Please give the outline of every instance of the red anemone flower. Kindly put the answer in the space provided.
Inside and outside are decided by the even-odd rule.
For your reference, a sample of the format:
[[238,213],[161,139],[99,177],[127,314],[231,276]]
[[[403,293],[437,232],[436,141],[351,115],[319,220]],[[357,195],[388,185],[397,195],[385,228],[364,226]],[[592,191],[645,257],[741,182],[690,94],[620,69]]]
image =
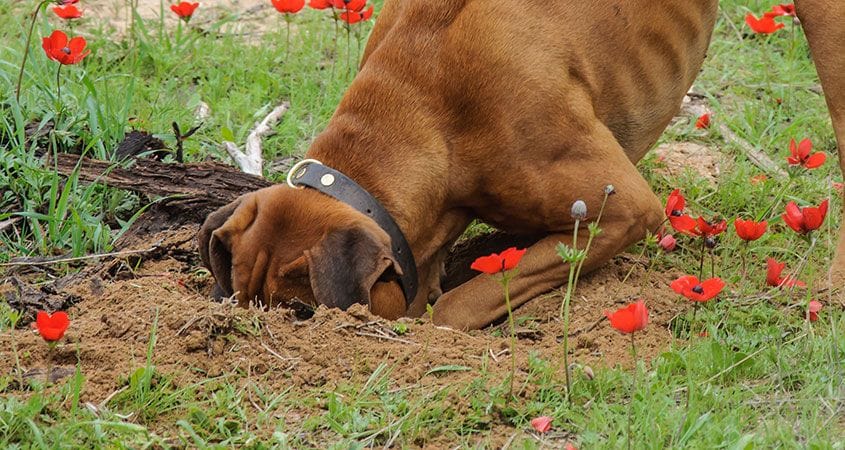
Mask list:
[[736,217],[734,225],[737,235],[742,239],[748,242],[759,239],[767,230],[767,221],[756,222],[752,220],[744,220]]
[[52,7],[53,12],[59,17],[67,20],[72,19],[76,19],[82,17],[82,13],[75,5],[71,4],[67,4],[63,5]]
[[796,16],[796,12],[794,4],[780,4],[772,7],[771,11],[764,13],[764,16],[772,18],[780,16]]
[[349,11],[354,11],[359,12],[363,10],[366,5],[366,0],[333,0],[333,6],[337,9],[341,9]]
[[706,220],[701,217],[697,218],[697,225],[698,235],[705,237],[713,237],[724,232],[727,228],[727,223],[725,219],[721,221],[712,223]]
[[796,145],[795,139],[791,139],[789,147],[790,154],[787,158],[789,165],[794,166],[800,165],[808,169],[813,169],[821,166],[826,161],[826,154],[823,152],[817,152],[811,155],[812,147],[812,142],[806,138]]
[[674,216],[678,217],[683,215],[684,210],[685,206],[685,197],[680,193],[680,189],[676,189],[668,196],[665,209],[665,213],[668,218]]
[[791,287],[795,286],[800,287],[806,287],[805,283],[799,280],[792,278],[791,276],[781,277],[781,275],[786,265],[785,263],[781,263],[773,258],[767,258],[767,270],[766,281],[767,285],[775,287]]
[[347,10],[340,14],[340,19],[350,24],[354,24],[359,22],[368,20],[373,14],[374,10],[374,6],[370,4],[370,7],[363,11]]
[[36,329],[43,339],[48,342],[54,342],[60,340],[63,336],[70,324],[70,321],[66,312],[60,311],[51,315],[44,311],[38,311],[36,319]]
[[42,46],[48,58],[57,61],[63,65],[70,65],[78,63],[90,53],[90,51],[85,51],[86,41],[83,37],[78,36],[68,40],[68,36],[63,32],[59,30],[54,30],[50,36],[42,38]]
[[814,322],[818,320],[818,314],[821,310],[823,306],[823,303],[813,300],[808,303],[807,318],[809,321]]
[[329,8],[333,6],[333,2],[330,0],[309,0],[309,7],[313,8],[314,9],[320,9],[320,10]]
[[782,216],[785,223],[796,232],[803,234],[810,232],[819,228],[824,221],[828,207],[829,200],[824,200],[819,207],[808,207],[800,208],[791,200],[786,206],[786,211]]
[[716,277],[700,282],[696,276],[688,275],[679,278],[672,282],[670,286],[677,293],[682,295],[692,301],[697,302],[705,302],[710,300],[720,293],[726,284],[720,278]]
[[270,0],[274,8],[281,13],[289,14],[290,13],[296,13],[300,11],[305,5],[305,0]]
[[526,249],[519,250],[513,247],[507,249],[499,254],[493,253],[490,255],[477,258],[471,265],[471,269],[491,275],[501,272],[507,271],[515,268],[525,253]]
[[709,127],[710,123],[711,116],[710,113],[706,113],[698,117],[698,118],[695,123],[695,127],[698,129],[705,129]]
[[648,311],[642,300],[638,301],[627,306],[619,309],[612,314],[606,311],[604,313],[609,320],[612,327],[625,334],[632,333],[644,329],[648,323]]
[[171,9],[178,17],[187,22],[190,20],[194,12],[198,7],[200,3],[194,2],[195,3],[184,1],[170,6]]
[[539,417],[532,419],[531,422],[532,427],[539,433],[545,433],[550,431],[553,419],[548,416],[539,416]]
[[745,16],[745,21],[750,28],[756,33],[761,34],[770,34],[784,27],[784,24],[775,22],[772,16],[764,16],[758,19],[750,12]]

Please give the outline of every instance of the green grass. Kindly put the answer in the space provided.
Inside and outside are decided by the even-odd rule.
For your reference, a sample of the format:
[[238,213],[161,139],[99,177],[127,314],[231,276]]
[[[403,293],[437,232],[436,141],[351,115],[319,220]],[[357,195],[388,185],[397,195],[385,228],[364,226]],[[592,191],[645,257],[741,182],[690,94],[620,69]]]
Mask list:
[[[50,391],[36,383],[25,395],[11,389],[12,377],[0,373],[0,448],[224,448],[361,448],[392,443],[404,448],[446,441],[465,447],[492,448],[495,427],[525,428],[536,415],[553,415],[555,429],[572,433],[554,440],[557,447],[567,438],[583,448],[625,448],[629,404],[638,448],[789,448],[840,449],[845,447],[845,332],[845,315],[830,303],[813,327],[799,317],[804,304],[776,291],[770,301],[755,301],[762,281],[761,260],[772,254],[795,268],[806,257],[805,280],[812,280],[828,267],[841,204],[830,182],[842,180],[835,163],[835,143],[823,98],[812,89],[818,82],[800,26],[766,37],[740,36],[747,31],[742,19],[748,9],[759,14],[771,5],[759,1],[725,0],[705,68],[694,87],[709,97],[715,125],[723,123],[784,167],[789,139],[808,137],[831,157],[822,168],[801,176],[778,198],[787,181],[774,176],[758,186],[748,180],[762,171],[748,161],[741,147],[724,142],[716,126],[702,132],[684,121],[668,129],[660,142],[691,141],[714,146],[728,159],[715,187],[690,171],[670,180],[653,172],[657,162],[649,156],[640,166],[657,192],[682,186],[694,211],[731,217],[768,215],[772,231],[752,247],[749,260],[757,264],[743,283],[737,238],[731,235],[717,248],[720,273],[738,294],[701,309],[697,323],[706,324],[710,339],[671,345],[660,357],[637,367],[633,398],[630,372],[612,368],[596,369],[594,381],[575,376],[572,407],[564,399],[564,381],[550,361],[529,358],[531,397],[506,405],[507,382],[482,369],[475,381],[441,387],[426,384],[395,390],[398,368],[382,364],[372,369],[365,383],[349,383],[332,390],[321,388],[274,391],[266,378],[244,383],[234,374],[180,386],[151,364],[156,328],[151,329],[147,364],[126,376],[123,389],[104,405],[85,406],[78,401],[86,373],[79,372]],[[149,130],[173,145],[172,121],[186,129],[199,123],[193,112],[202,101],[212,108],[197,134],[185,143],[187,160],[229,160],[219,143],[226,138],[242,143],[254,121],[284,99],[293,105],[265,145],[265,160],[302,153],[327,121],[352,76],[346,72],[345,35],[341,34],[334,54],[334,25],[324,14],[310,10],[297,17],[289,56],[283,32],[248,41],[232,32],[239,17],[233,16],[206,26],[207,35],[182,30],[180,38],[158,21],[139,21],[134,39],[114,39],[108,29],[93,30],[88,42],[93,52],[82,65],[63,68],[63,114],[56,116],[55,64],[45,58],[34,41],[20,104],[14,101],[14,85],[24,43],[24,8],[18,3],[0,2],[0,36],[7,45],[0,53],[0,166],[0,221],[20,216],[14,232],[0,232],[0,261],[19,256],[105,252],[146,203],[136,195],[59,177],[36,157],[36,146],[51,152],[72,150],[107,160],[128,129]],[[812,205],[831,197],[831,216],[813,252],[805,256],[807,244],[787,229],[777,215],[787,200]],[[695,251],[680,251],[661,258],[655,267],[697,271],[698,257]],[[30,142],[23,131],[30,122],[42,127],[55,120],[54,131]],[[542,443],[522,433],[512,443],[513,448],[539,448]],[[0,302],[0,333],[8,333],[12,313]],[[54,19],[39,19],[35,36],[48,35]],[[287,420],[291,414],[304,415],[303,420]],[[368,23],[358,33],[365,37]]]

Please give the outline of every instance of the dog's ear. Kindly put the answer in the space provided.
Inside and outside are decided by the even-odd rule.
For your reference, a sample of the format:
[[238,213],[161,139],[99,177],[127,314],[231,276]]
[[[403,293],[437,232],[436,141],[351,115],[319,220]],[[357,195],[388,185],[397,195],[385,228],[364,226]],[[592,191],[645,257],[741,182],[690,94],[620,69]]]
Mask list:
[[[397,285],[401,271],[388,246],[378,240],[374,234],[365,229],[356,227],[331,231],[316,245],[305,253],[309,268],[309,277],[312,290],[318,303],[345,310],[355,303],[368,304],[373,312],[385,317],[400,316],[405,312],[404,299],[400,289],[390,286]],[[401,310],[394,304],[401,300]]]
[[216,281],[212,296],[216,299],[233,295],[231,271],[231,248],[226,233],[216,233],[224,224],[241,204],[243,196],[234,201],[210,214],[201,227],[197,235],[198,247],[203,265],[211,271]]

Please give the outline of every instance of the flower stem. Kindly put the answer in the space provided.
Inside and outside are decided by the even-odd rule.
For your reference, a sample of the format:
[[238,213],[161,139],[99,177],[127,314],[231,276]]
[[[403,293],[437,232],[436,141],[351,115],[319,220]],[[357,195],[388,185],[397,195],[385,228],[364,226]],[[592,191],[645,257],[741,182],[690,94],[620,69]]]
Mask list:
[[701,242],[700,259],[700,263],[698,277],[700,281],[703,277],[704,264],[706,252],[706,239],[703,235],[702,238]]
[[515,328],[509,293],[509,286],[510,276],[503,274],[502,279],[502,284],[504,291],[506,307],[507,308],[510,333],[511,372],[509,379],[509,389],[507,399],[509,403],[513,395],[513,390],[516,367],[516,345]]
[[747,273],[747,263],[746,259],[749,246],[749,241],[745,241],[745,244],[741,253],[742,276],[740,277],[745,280]]
[[62,114],[63,106],[61,98],[61,79],[60,75],[62,66],[62,64],[59,64],[56,74],[57,94],[57,113],[56,124],[58,125],[59,120]]
[[[594,238],[596,234],[590,233],[588,239],[584,252],[584,258],[579,261],[575,275],[573,291],[577,288],[577,283],[580,278],[581,271]],[[603,199],[598,215],[594,223],[597,228],[602,217],[606,204],[608,198],[610,194],[606,192]]]
[[52,363],[53,355],[56,344],[55,342],[48,342],[47,364],[45,374],[45,387],[49,386],[51,382]]
[[[575,279],[576,264],[570,261],[570,269],[566,292],[561,307],[560,314],[564,322],[563,351],[565,378],[567,388],[566,395],[567,401],[571,406],[571,382],[569,373],[568,352],[569,320],[569,309],[572,293],[574,289]],[[577,252],[577,239],[580,222],[580,220],[576,218],[573,235],[573,243],[572,248],[573,252]]]
[[286,61],[289,57],[290,39],[290,14],[286,12],[285,16],[286,28],[286,48],[285,55]]
[[25,43],[24,53],[20,69],[16,86],[16,103],[19,103],[19,99],[23,76],[28,57],[28,55],[35,24],[39,13],[42,8],[48,1],[40,1],[32,15],[32,19]]
[[627,448],[630,450],[632,447],[633,434],[632,433],[632,426],[633,406],[636,389],[636,381],[638,370],[637,352],[635,342],[635,333],[631,333],[631,346],[634,362],[634,366],[631,383],[627,426],[628,424],[627,435]]

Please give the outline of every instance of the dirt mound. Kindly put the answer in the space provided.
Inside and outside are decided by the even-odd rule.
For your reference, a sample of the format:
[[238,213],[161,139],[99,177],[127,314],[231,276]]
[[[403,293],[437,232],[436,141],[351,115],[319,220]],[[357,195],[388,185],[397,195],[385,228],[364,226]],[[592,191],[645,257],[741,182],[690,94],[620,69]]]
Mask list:
[[[73,323],[54,357],[55,365],[72,368],[78,361],[86,378],[83,400],[99,403],[126,384],[126,378],[145,363],[152,330],[156,330],[152,360],[159,372],[174,376],[177,383],[190,383],[225,374],[253,375],[278,374],[268,378],[275,389],[329,387],[348,381],[364,383],[376,367],[383,363],[396,368],[393,373],[398,388],[420,383],[443,385],[474,378],[486,359],[488,370],[505,378],[509,369],[507,332],[504,324],[466,333],[433,326],[427,317],[390,322],[371,315],[364,307],[352,307],[348,312],[319,308],[311,319],[301,320],[289,309],[247,310],[209,300],[210,280],[207,274],[178,255],[116,270],[111,266],[104,281],[84,281],[66,289],[79,300],[69,311]],[[609,327],[602,311],[616,308],[636,297],[644,297],[651,311],[651,325],[637,337],[640,355],[650,359],[672,341],[667,324],[688,306],[667,292],[667,275],[652,273],[646,287],[642,268],[637,266],[625,284],[621,281],[634,263],[624,254],[583,280],[573,301],[571,335],[575,363],[594,365],[630,365],[627,339]],[[559,364],[562,323],[557,319],[562,295],[554,293],[533,300],[515,313],[519,320],[518,367],[527,370],[528,352]],[[18,329],[14,335],[24,371],[45,368],[48,349],[34,332]],[[14,371],[9,332],[0,336],[0,374]],[[469,368],[441,373],[436,369],[448,366]]]

